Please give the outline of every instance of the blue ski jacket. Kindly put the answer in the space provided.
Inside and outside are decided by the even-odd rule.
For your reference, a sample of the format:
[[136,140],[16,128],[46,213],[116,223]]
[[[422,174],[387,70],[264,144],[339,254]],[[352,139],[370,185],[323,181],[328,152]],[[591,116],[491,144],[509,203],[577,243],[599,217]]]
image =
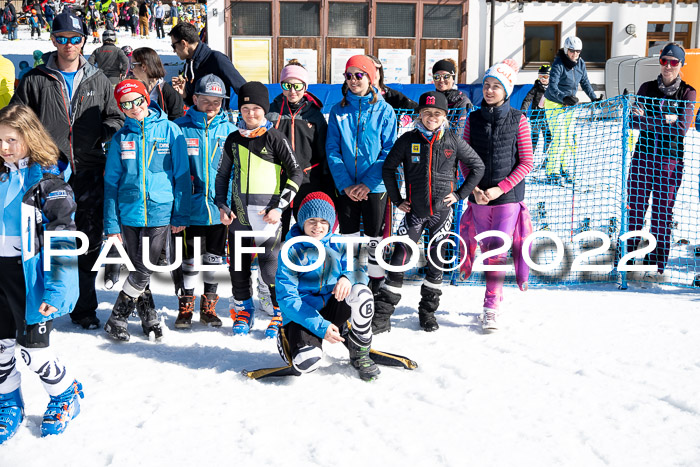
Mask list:
[[106,234],[120,233],[122,225],[137,227],[151,227],[167,225],[187,226],[189,222],[192,185],[187,157],[187,148],[185,140],[179,127],[169,120],[162,110],[156,107],[149,107],[149,115],[141,122],[127,117],[124,127],[116,133],[112,140],[107,158],[105,173],[104,229]]
[[190,172],[193,186],[190,207],[189,225],[213,225],[220,224],[219,208],[215,205],[215,180],[225,141],[229,134],[236,130],[236,126],[230,122],[223,110],[209,123],[207,123],[207,115],[191,107],[185,116],[174,121],[180,128],[186,141]]
[[571,61],[566,54],[563,49],[560,49],[551,67],[549,83],[544,95],[546,99],[561,104],[565,96],[575,96],[578,90],[579,83],[583,90],[593,102],[597,97],[589,81],[584,60],[580,58],[575,62]]
[[[283,260],[281,251],[278,260],[275,286],[276,296],[283,318],[283,323],[296,322],[322,339],[331,323],[323,318],[319,312],[328,303],[338,279],[344,275],[353,285],[359,283],[367,285],[368,275],[355,260],[355,271],[349,271],[345,245],[340,243],[331,243],[331,239],[340,235],[330,233],[320,240],[326,254],[323,264],[307,272],[297,272],[288,267]],[[314,263],[319,257],[318,249],[308,241],[300,241],[288,249],[288,262],[295,265],[306,266]],[[287,241],[295,237],[304,235],[300,226],[295,224],[286,237]]]
[[[23,266],[26,298],[25,313],[26,324],[31,325],[55,319],[72,311],[79,294],[77,256],[52,256],[49,270],[44,272],[44,231],[75,231],[74,217],[76,206],[72,189],[58,174],[57,167],[45,168],[23,159],[8,172],[8,180],[0,184],[0,206],[4,206],[0,218],[0,244],[2,248],[1,256],[21,256]],[[76,249],[76,240],[72,237],[55,237],[50,240],[52,250]],[[42,302],[54,307],[58,310],[47,317],[38,312]],[[19,249],[21,255],[15,255]]]
[[345,98],[348,103],[344,108],[339,102],[333,106],[329,115],[326,150],[329,167],[339,194],[346,188],[363,182],[373,194],[386,192],[382,176],[382,166],[397,137],[397,122],[394,110],[377,91],[377,103],[369,104],[373,97],[371,93],[365,96],[358,96],[348,91]]

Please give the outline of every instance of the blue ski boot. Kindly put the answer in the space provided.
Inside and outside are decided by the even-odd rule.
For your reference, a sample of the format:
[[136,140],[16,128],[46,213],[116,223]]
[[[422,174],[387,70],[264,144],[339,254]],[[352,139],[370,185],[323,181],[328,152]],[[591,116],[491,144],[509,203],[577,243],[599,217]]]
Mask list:
[[282,320],[281,313],[279,307],[273,307],[274,313],[272,318],[265,332],[265,337],[269,339],[276,339],[280,328],[282,325]]
[[253,300],[251,298],[241,301],[237,300],[233,300],[233,307],[231,311],[232,317],[234,319],[233,330],[233,335],[247,335],[249,332],[254,322],[254,313],[255,309]]
[[6,394],[0,394],[0,444],[2,444],[16,434],[17,431],[24,418],[24,404],[20,387],[14,391]]
[[79,399],[84,398],[84,394],[82,390],[82,384],[75,379],[70,387],[60,395],[51,397],[41,425],[41,429],[42,437],[63,433],[70,421],[76,417],[80,412],[80,406]]

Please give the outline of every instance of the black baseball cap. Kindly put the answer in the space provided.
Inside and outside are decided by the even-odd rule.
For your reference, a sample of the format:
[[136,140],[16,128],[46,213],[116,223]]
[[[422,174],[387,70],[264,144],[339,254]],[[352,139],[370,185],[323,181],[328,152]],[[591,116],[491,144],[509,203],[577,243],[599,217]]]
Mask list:
[[83,23],[78,17],[68,13],[61,13],[54,18],[51,34],[55,35],[56,34],[66,32],[71,32],[86,36],[86,34],[83,28]]

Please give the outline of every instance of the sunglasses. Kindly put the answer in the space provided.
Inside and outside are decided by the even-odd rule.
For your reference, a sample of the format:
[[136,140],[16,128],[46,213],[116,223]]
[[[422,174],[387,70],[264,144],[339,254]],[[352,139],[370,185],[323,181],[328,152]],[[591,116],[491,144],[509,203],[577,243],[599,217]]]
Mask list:
[[581,53],[581,49],[568,49],[569,51],[573,53],[577,53],[579,54]]
[[678,59],[672,59],[660,58],[659,63],[660,61],[661,66],[665,66],[668,65],[672,67],[676,67],[680,64],[680,60]]
[[178,44],[183,41],[181,40],[178,41],[171,43],[171,45],[174,52],[176,49],[177,44]]
[[130,66],[130,70],[131,69],[133,70],[137,65],[141,65],[141,62],[132,62]]
[[63,45],[65,45],[70,42],[70,44],[74,45],[78,45],[82,42],[83,38],[82,36],[67,37],[63,36],[54,36],[54,38],[58,44]]
[[120,102],[119,104],[122,110],[127,111],[127,110],[131,110],[132,108],[141,106],[145,101],[145,97],[143,96],[139,96],[139,97],[131,101]]
[[358,81],[362,80],[362,78],[368,74],[364,72],[357,72],[353,73],[349,72],[343,73],[343,74],[346,80],[350,81],[354,78]]
[[282,81],[281,86],[284,91],[289,91],[293,89],[295,91],[299,92],[303,90],[307,86],[303,83],[295,83],[283,82]]
[[436,81],[447,81],[454,77],[456,75],[452,74],[434,74],[433,76],[433,80]]

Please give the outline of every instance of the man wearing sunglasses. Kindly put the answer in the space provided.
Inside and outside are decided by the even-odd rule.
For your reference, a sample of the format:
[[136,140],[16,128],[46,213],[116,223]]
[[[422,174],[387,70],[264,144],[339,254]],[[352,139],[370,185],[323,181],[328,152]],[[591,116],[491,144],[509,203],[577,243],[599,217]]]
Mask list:
[[172,78],[173,88],[179,92],[188,106],[194,105],[192,97],[194,93],[195,83],[208,74],[214,74],[224,82],[226,93],[232,88],[237,95],[240,88],[246,81],[236,69],[230,59],[219,51],[211,50],[207,44],[200,42],[198,30],[194,25],[183,21],[172,28],[169,34],[173,50],[181,60],[186,60],[184,69],[181,75]]
[[88,252],[78,257],[80,297],[71,315],[73,322],[87,329],[97,329],[100,323],[96,316],[97,300],[95,289],[96,272],[90,271],[96,260],[102,243],[105,152],[103,146],[123,125],[124,119],[112,94],[112,84],[100,70],[88,63],[81,53],[86,34],[81,20],[68,12],[55,16],[51,40],[57,50],[44,55],[44,64],[32,69],[23,78],[10,104],[25,104],[32,108],[59,148],[61,169],[70,168],[70,183],[73,189],[77,204],[75,219],[77,229],[87,235],[89,240]]

